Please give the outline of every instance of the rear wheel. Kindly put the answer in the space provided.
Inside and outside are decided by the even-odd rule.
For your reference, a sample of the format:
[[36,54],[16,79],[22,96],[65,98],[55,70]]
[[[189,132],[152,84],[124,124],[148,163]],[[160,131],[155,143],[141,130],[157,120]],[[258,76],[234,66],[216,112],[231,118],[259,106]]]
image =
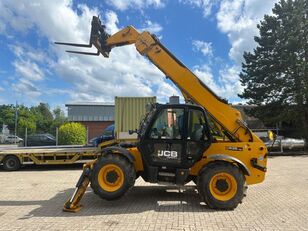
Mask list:
[[136,175],[133,165],[124,157],[123,157],[118,154],[110,154],[100,157],[94,165],[92,174],[91,179],[91,186],[94,192],[102,198],[108,200],[114,200],[119,198],[125,194],[134,184]]
[[198,179],[198,189],[199,193],[203,199],[210,208],[230,210],[236,208],[239,203],[241,203],[244,196],[245,186],[245,179],[242,173],[239,168],[234,165],[228,163],[220,162],[210,164],[203,169]]
[[13,155],[8,155],[10,156],[6,156],[3,161],[3,168],[8,171],[13,171],[17,170],[21,167],[21,163],[18,157],[17,157]]

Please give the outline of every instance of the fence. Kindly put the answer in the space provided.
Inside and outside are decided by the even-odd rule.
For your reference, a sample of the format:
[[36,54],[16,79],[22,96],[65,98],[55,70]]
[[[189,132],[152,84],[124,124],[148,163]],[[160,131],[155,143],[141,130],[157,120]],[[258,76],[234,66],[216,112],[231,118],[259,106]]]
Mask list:
[[[58,146],[59,144],[59,128],[54,128],[56,129],[45,131],[41,131],[34,133],[29,132],[28,128],[22,129],[18,129],[16,136],[13,131],[8,134],[4,134],[0,133],[0,144],[3,145],[11,145],[26,146],[24,147],[31,146]],[[86,128],[86,144],[90,144],[89,135],[89,130],[87,126]],[[81,145],[76,143],[71,145]]]

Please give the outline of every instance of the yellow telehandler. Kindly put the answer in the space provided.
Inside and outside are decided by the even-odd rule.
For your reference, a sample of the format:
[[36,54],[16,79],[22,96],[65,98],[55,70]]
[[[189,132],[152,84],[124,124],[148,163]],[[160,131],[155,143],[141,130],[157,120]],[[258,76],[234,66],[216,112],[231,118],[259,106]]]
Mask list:
[[98,17],[93,16],[92,25],[89,44],[59,43],[55,44],[83,47],[97,47],[97,53],[92,53],[76,51],[67,51],[72,53],[88,55],[102,55],[108,59],[111,48],[133,44],[141,55],[145,56],[165,74],[181,91],[185,99],[185,104],[154,104],[140,123],[140,127],[135,131],[138,135],[138,143],[134,145],[115,145],[101,149],[99,158],[84,165],[83,172],[77,184],[74,193],[64,205],[64,210],[75,212],[80,209],[80,201],[90,183],[94,193],[106,200],[115,200],[124,195],[134,184],[136,178],[140,176],[147,182],[165,184],[183,185],[192,180],[196,183],[198,191],[204,201],[210,208],[227,210],[236,208],[245,195],[246,185],[261,183],[265,177],[267,158],[267,149],[263,142],[249,129],[243,121],[240,113],[217,95],[202,82],[153,35],[146,31],[139,33],[134,27],[129,26],[112,35],[108,34]]

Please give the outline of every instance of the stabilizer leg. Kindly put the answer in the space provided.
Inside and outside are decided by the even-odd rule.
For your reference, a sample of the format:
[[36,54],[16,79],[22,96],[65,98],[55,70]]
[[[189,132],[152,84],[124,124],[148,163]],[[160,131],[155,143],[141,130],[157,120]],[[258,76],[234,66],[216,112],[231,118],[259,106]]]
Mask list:
[[86,164],[88,165],[85,165],[81,176],[80,177],[76,185],[76,188],[72,196],[71,197],[64,205],[63,211],[68,212],[76,212],[80,211],[81,207],[82,207],[79,203],[81,200],[90,182],[91,164]]

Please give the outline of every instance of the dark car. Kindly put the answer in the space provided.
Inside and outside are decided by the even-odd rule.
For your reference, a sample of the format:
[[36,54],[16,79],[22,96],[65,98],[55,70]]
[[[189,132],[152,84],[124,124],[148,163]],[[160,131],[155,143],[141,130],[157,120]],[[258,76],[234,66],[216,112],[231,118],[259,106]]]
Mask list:
[[112,125],[110,125],[104,129],[102,135],[92,138],[89,142],[89,144],[96,146],[96,147],[101,143],[105,141],[111,140],[114,139],[115,135],[114,137],[114,131],[115,127],[113,123]]
[[29,135],[27,138],[27,146],[51,146],[56,145],[56,138],[52,135],[47,133],[45,134],[39,134]]

